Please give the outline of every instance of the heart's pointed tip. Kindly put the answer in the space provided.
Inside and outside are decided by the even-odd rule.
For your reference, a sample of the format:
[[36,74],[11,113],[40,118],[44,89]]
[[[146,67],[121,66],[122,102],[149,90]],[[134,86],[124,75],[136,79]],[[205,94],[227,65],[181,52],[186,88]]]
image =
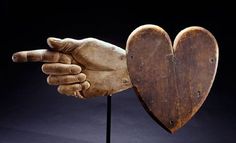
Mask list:
[[165,124],[159,123],[159,125],[169,133],[171,134],[175,134],[181,127],[173,127],[169,128],[164,125]]
[[167,133],[168,132],[171,134],[175,134],[178,129],[167,129]]

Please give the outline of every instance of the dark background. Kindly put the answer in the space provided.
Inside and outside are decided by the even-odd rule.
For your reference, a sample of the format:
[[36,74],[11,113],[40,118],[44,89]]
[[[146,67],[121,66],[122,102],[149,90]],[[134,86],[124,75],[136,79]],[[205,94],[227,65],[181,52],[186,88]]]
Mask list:
[[100,97],[88,100],[78,100],[74,98],[61,96],[56,91],[56,87],[51,87],[46,84],[46,76],[41,73],[40,63],[34,63],[16,64],[11,62],[11,56],[15,51],[43,48],[48,48],[46,41],[46,37],[53,36],[63,38],[68,37],[79,39],[89,37],[94,37],[114,44],[124,48],[129,34],[137,27],[144,24],[155,24],[160,26],[165,29],[173,40],[179,31],[189,26],[195,25],[204,27],[213,33],[217,40],[219,45],[220,55],[218,72],[213,86],[208,98],[199,111],[185,126],[176,133],[172,135],[168,133],[155,123],[143,109],[132,89],[117,94],[112,97],[112,143],[150,143],[154,142],[171,143],[178,143],[182,142],[193,143],[219,143],[224,142],[231,143],[235,142],[236,127],[235,92],[234,94],[235,84],[235,46],[234,44],[236,36],[235,23],[236,16],[233,4],[228,3],[224,3],[193,1],[184,3],[160,2],[136,1],[129,5],[128,2],[123,2],[111,1],[106,3],[89,1],[66,2],[46,2],[40,1],[20,2],[1,0],[0,7],[1,42],[0,61],[1,65],[0,70],[1,75],[0,98],[0,143],[26,143],[30,142],[39,143],[100,143],[105,142],[106,108],[106,97]]

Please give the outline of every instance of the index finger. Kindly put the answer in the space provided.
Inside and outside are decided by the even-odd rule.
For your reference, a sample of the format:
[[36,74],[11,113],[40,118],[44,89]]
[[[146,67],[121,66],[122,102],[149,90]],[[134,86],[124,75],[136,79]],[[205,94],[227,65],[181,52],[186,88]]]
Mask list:
[[42,49],[38,50],[22,51],[14,53],[12,57],[13,62],[58,62],[68,64],[72,63],[71,62],[71,56],[69,55],[54,51],[52,51],[45,49]]

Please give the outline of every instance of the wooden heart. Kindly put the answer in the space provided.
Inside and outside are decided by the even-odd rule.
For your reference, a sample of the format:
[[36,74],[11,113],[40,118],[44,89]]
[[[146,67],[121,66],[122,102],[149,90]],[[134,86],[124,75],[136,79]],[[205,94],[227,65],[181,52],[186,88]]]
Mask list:
[[138,28],[132,32],[128,39],[126,48],[127,52],[127,61],[129,74],[133,85],[137,92],[138,97],[143,104],[146,110],[160,125],[172,133],[183,126],[199,109],[207,97],[215,77],[218,61],[218,45],[213,35],[205,29],[200,27],[190,27],[183,30],[179,33],[175,39],[173,46],[172,46],[171,41],[167,33],[160,27],[153,25],[145,25]]

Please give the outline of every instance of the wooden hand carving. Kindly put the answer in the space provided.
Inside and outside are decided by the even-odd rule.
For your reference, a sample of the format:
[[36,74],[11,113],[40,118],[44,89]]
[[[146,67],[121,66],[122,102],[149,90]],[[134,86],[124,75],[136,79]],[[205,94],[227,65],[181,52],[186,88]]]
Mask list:
[[215,77],[218,63],[218,47],[217,42],[213,35],[205,29],[200,27],[190,27],[185,29],[178,34],[173,45],[167,33],[161,28],[155,25],[144,25],[133,31],[129,37],[127,43],[126,51],[114,45],[92,38],[88,38],[80,40],[68,39],[48,38],[48,44],[53,50],[38,50],[17,52],[13,56],[13,61],[18,62],[38,61],[47,63],[43,64],[42,69],[45,74],[49,75],[47,80],[50,85],[58,85],[58,91],[62,94],[70,95],[82,98],[87,98],[97,96],[102,96],[116,93],[129,88],[134,87],[140,100],[151,117],[164,128],[173,133],[187,123],[199,109],[207,97]]
[[77,97],[83,98],[87,98],[97,96],[103,96],[115,93],[132,87],[128,73],[127,69],[126,56],[126,51],[116,46],[102,41],[94,38],[88,38],[80,40],[76,40],[67,38],[62,40],[57,38],[48,38],[47,43],[53,50],[45,50],[47,49],[28,51],[23,51],[15,53],[12,58],[14,62],[47,62],[42,65],[42,71],[48,75],[47,82],[51,85],[58,85],[58,92],[62,94],[71,95]]

